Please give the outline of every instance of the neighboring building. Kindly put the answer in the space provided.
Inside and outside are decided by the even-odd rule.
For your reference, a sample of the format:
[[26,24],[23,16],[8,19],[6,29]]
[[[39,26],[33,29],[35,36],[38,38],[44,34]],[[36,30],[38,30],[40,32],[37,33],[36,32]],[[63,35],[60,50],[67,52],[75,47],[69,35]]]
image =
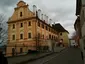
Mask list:
[[[76,28],[80,30],[80,31],[75,30],[78,32],[80,32],[80,35],[78,34],[80,38],[79,37],[80,43],[81,54],[82,53],[83,53],[84,63],[85,64],[85,0],[76,0],[76,14],[77,18],[80,17],[80,22],[79,20],[75,23],[77,26],[77,23],[81,23],[80,24],[79,26],[74,27]],[[80,29],[79,27],[80,26]]]
[[58,42],[63,44],[63,46],[68,47],[69,45],[69,37],[68,36],[69,32],[62,27],[61,24],[58,23],[58,24],[53,25],[54,28],[57,32],[58,30]]
[[79,47],[80,46],[79,42],[81,37],[81,30],[80,21],[80,17],[78,16],[74,24],[74,27],[76,31],[76,34],[74,40],[75,38],[76,44],[77,42]]
[[[14,12],[12,16],[9,18],[8,23],[8,41],[7,48],[6,52],[7,56],[15,55],[20,54],[24,52],[28,52],[30,50],[34,50],[32,51],[38,50],[36,51],[41,50],[47,50],[50,48],[48,47],[52,48],[53,48],[53,47],[55,43],[53,45],[52,42],[50,44],[52,44],[51,47],[49,45],[49,41],[53,41],[53,42],[55,41],[56,42],[58,38],[58,32],[48,24],[46,23],[47,22],[40,19],[39,18],[38,13],[40,13],[35,11],[33,12],[29,10],[29,5],[27,4],[23,1],[19,1],[16,8],[14,8]],[[50,50],[52,50],[51,48]]]

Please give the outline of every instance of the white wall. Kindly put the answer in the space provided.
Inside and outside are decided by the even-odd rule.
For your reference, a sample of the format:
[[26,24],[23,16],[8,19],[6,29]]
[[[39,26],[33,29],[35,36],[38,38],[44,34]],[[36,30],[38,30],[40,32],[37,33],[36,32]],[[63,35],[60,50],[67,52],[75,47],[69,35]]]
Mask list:
[[71,46],[77,45],[76,44],[75,40],[70,40],[70,42]]

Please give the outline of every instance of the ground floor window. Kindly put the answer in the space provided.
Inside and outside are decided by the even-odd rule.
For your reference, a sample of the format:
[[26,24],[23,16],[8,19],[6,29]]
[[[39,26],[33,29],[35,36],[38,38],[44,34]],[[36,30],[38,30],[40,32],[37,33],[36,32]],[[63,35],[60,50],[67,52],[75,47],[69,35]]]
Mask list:
[[12,48],[12,55],[13,57],[15,53],[15,49],[13,48]]
[[21,49],[20,47],[20,53],[24,52],[23,51],[22,47]]
[[48,46],[44,46],[43,49],[44,50],[48,50]]

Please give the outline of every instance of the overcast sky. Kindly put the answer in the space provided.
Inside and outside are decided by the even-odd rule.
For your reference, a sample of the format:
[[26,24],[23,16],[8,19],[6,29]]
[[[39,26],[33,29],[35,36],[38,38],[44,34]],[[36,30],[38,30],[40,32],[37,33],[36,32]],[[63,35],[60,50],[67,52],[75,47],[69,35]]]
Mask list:
[[[70,34],[68,35],[71,36],[72,36],[72,34],[74,31],[74,23],[76,18],[75,14],[76,6],[76,0],[22,0],[25,1],[28,5],[29,3],[29,7],[32,11],[32,6],[35,5],[36,5],[38,9],[41,9],[43,14],[45,14],[49,16],[49,18],[51,18],[53,22],[60,23],[61,23],[62,27],[63,25],[65,29],[68,30]],[[10,17],[11,16],[13,12],[15,7],[16,7],[16,5],[19,0],[0,0],[0,13],[3,13],[7,18],[7,20],[9,16]]]

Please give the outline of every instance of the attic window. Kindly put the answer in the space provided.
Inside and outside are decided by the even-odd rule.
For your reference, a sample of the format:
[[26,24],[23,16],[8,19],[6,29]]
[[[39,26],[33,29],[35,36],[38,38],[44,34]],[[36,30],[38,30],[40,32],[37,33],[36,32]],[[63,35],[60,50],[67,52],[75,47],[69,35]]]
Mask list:
[[22,12],[20,12],[20,17],[22,17]]

